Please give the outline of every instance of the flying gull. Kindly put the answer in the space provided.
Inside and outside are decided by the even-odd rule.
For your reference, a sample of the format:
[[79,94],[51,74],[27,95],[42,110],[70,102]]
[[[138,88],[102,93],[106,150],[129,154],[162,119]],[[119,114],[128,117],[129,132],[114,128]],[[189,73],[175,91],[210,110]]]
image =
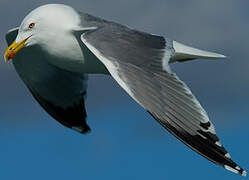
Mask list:
[[50,4],[39,7],[27,15],[19,27],[9,31],[6,36],[9,46],[4,55],[6,61],[13,59],[14,67],[34,97],[45,110],[55,119],[67,127],[86,134],[90,129],[86,122],[85,99],[86,95],[88,74],[110,74],[125,91],[167,130],[192,149],[211,161],[231,171],[245,176],[246,172],[235,163],[222,145],[216,134],[214,126],[209,119],[207,114],[190,90],[170,69],[169,63],[182,62],[199,58],[208,59],[225,58],[225,56],[215,53],[200,50],[163,37],[135,30],[128,27],[80,12],[68,6],[59,4]]

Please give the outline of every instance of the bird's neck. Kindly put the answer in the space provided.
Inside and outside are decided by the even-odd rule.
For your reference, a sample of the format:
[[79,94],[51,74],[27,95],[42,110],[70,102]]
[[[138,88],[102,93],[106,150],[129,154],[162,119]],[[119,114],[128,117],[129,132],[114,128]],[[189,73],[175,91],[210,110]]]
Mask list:
[[50,38],[47,38],[49,42],[45,42],[41,44],[41,49],[45,52],[47,52],[45,57],[48,62],[62,69],[73,72],[83,74],[81,73],[98,74],[108,74],[108,72],[103,64],[84,46],[80,39],[78,40],[73,33],[69,33],[65,35],[59,35],[57,34]]

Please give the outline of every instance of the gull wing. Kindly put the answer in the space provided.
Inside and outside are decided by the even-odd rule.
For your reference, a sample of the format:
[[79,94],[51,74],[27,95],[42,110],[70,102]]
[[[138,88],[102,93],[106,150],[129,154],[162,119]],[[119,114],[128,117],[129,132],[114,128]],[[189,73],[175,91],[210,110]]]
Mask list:
[[168,63],[174,52],[173,45],[173,41],[162,37],[137,31],[124,26],[113,23],[104,22],[98,29],[85,32],[81,36],[81,40],[85,45],[106,67],[112,76],[127,93],[156,119],[162,126],[192,149],[211,161],[224,167],[229,170],[242,175],[247,173],[230,159],[231,157],[222,145],[219,139],[216,135],[214,126],[210,121],[207,114],[190,90],[169,68]]
[[[37,49],[33,49],[33,54],[28,53],[24,53],[25,49],[17,54],[13,61],[14,66],[19,75],[34,97],[38,102],[52,117],[65,126],[73,129],[81,133],[87,133],[90,129],[86,122],[87,116],[85,106],[85,102],[87,86],[87,75],[80,75],[70,72],[62,70],[52,65],[48,64],[42,58],[44,57],[41,55],[36,55],[40,52],[35,50]],[[9,31],[6,36],[6,40],[9,45],[14,41],[18,33],[18,27]]]

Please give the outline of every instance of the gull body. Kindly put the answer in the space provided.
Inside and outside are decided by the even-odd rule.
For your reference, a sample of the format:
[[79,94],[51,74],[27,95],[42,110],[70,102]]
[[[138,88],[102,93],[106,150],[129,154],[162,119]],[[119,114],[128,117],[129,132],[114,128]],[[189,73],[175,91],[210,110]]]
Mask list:
[[232,161],[229,154],[222,145],[216,134],[214,126],[210,121],[206,112],[187,86],[171,71],[169,63],[180,62],[201,58],[208,59],[226,58],[222,55],[193,48],[167,38],[138,31],[131,28],[77,11],[69,6],[58,4],[50,4],[39,7],[27,15],[19,27],[8,32],[6,36],[6,40],[10,46],[6,51],[5,56],[6,61],[12,59],[16,70],[34,97],[47,112],[55,119],[64,125],[81,133],[87,133],[90,129],[86,122],[86,116],[85,102],[88,74],[110,74],[126,92],[166,129],[188,146],[211,161],[224,167],[229,170],[242,175],[246,175],[245,171]]

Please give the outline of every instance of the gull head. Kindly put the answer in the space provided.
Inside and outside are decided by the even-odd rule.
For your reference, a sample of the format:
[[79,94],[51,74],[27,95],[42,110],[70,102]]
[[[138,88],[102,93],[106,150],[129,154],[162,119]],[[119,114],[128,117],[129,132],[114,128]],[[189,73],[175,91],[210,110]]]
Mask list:
[[30,47],[35,45],[39,46],[47,51],[52,53],[56,53],[56,49],[65,48],[65,42],[70,41],[68,35],[72,34],[73,30],[78,28],[80,21],[78,14],[74,9],[68,6],[61,4],[49,4],[37,8],[28,14],[24,19],[19,27],[18,35],[15,41],[9,46],[5,52],[4,57],[6,62],[15,57],[15,56],[21,49]]

